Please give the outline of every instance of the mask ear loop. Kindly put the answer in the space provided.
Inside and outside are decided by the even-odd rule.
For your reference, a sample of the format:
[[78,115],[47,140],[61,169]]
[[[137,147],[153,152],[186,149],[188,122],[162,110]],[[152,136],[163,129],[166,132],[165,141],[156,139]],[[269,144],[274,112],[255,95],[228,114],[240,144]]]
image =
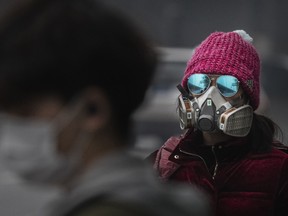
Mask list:
[[[68,154],[60,154],[58,153],[65,162],[66,167],[62,174],[63,175],[59,174],[60,183],[64,183],[68,185],[67,188],[71,187],[74,182],[69,182],[69,178],[77,174],[80,169],[82,165],[82,159],[89,148],[92,138],[89,134],[81,132],[76,138],[73,142],[71,147],[67,153]],[[84,118],[87,113],[87,105],[84,100],[75,100],[65,105],[68,107],[62,109],[56,117],[53,122],[53,123],[57,129],[56,132],[56,137],[58,137],[60,133],[62,133],[65,128],[70,126],[75,121],[83,116]]]
[[61,133],[65,128],[71,124],[76,120],[82,116],[87,112],[87,108],[86,104],[84,100],[78,96],[73,99],[73,100],[69,102],[64,104],[62,108],[59,112],[54,118],[51,123],[55,125],[56,131],[57,134]]

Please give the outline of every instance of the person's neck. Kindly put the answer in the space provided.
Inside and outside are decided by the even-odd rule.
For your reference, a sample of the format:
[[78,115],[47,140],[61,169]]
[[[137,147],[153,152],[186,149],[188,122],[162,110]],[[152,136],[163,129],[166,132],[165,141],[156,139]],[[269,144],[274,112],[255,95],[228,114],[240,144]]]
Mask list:
[[225,134],[221,132],[217,133],[215,133],[203,132],[203,143],[208,146],[212,146],[218,143],[227,141],[231,139],[232,137]]

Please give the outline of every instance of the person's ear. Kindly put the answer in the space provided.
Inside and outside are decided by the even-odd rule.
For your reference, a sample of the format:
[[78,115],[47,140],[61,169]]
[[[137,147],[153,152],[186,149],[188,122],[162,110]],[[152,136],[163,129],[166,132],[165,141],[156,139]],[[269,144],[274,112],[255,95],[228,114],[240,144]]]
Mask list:
[[99,105],[94,102],[91,103],[90,101],[86,106],[85,109],[86,107],[86,112],[88,116],[91,115],[91,116],[95,115],[99,115],[98,114],[100,111],[99,107],[97,106]]
[[106,95],[101,89],[93,88],[89,88],[84,92],[83,99],[84,97],[85,115],[83,125],[85,130],[91,132],[95,132],[100,129],[105,127],[109,122],[111,114],[110,113],[110,105],[108,99]]

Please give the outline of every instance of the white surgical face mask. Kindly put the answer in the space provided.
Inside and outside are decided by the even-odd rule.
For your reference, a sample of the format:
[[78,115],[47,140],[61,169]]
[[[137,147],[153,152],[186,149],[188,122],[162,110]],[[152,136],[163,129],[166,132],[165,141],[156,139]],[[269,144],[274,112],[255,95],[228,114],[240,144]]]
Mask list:
[[59,155],[56,149],[57,147],[57,136],[59,132],[59,125],[52,121],[37,120],[1,114],[0,117],[0,162],[10,170],[24,179],[38,183],[57,182],[65,180],[73,171],[76,167],[79,161],[81,151],[74,151],[66,157]]

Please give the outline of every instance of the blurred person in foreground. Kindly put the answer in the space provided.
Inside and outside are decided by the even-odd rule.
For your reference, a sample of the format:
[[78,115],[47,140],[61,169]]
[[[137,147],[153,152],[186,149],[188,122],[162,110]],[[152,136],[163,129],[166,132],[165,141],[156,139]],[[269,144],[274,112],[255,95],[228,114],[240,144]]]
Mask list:
[[259,105],[259,95],[260,61],[258,53],[252,44],[252,39],[244,30],[238,30],[231,32],[215,32],[208,36],[195,50],[187,65],[181,85],[177,86],[181,93],[178,98],[178,111],[180,122],[180,126],[184,131],[183,135],[170,137],[161,148],[150,155],[146,160],[152,160],[155,168],[163,181],[184,182],[197,186],[210,195],[213,210],[216,216],[253,216],[257,215],[266,216],[281,216],[288,215],[288,160],[287,147],[281,141],[281,129],[270,119],[255,112]]
[[131,115],[141,104],[154,73],[157,57],[151,45],[133,25],[121,15],[92,0],[23,0],[14,5],[0,21],[0,156],[1,162],[27,182],[36,185],[57,185],[63,189],[63,197],[58,200],[49,211],[40,213],[40,215],[66,216],[117,215],[209,215],[204,195],[196,190],[189,190],[181,185],[173,185],[173,189],[160,183],[155,174],[143,160],[129,155],[129,144],[131,143],[130,120]]

